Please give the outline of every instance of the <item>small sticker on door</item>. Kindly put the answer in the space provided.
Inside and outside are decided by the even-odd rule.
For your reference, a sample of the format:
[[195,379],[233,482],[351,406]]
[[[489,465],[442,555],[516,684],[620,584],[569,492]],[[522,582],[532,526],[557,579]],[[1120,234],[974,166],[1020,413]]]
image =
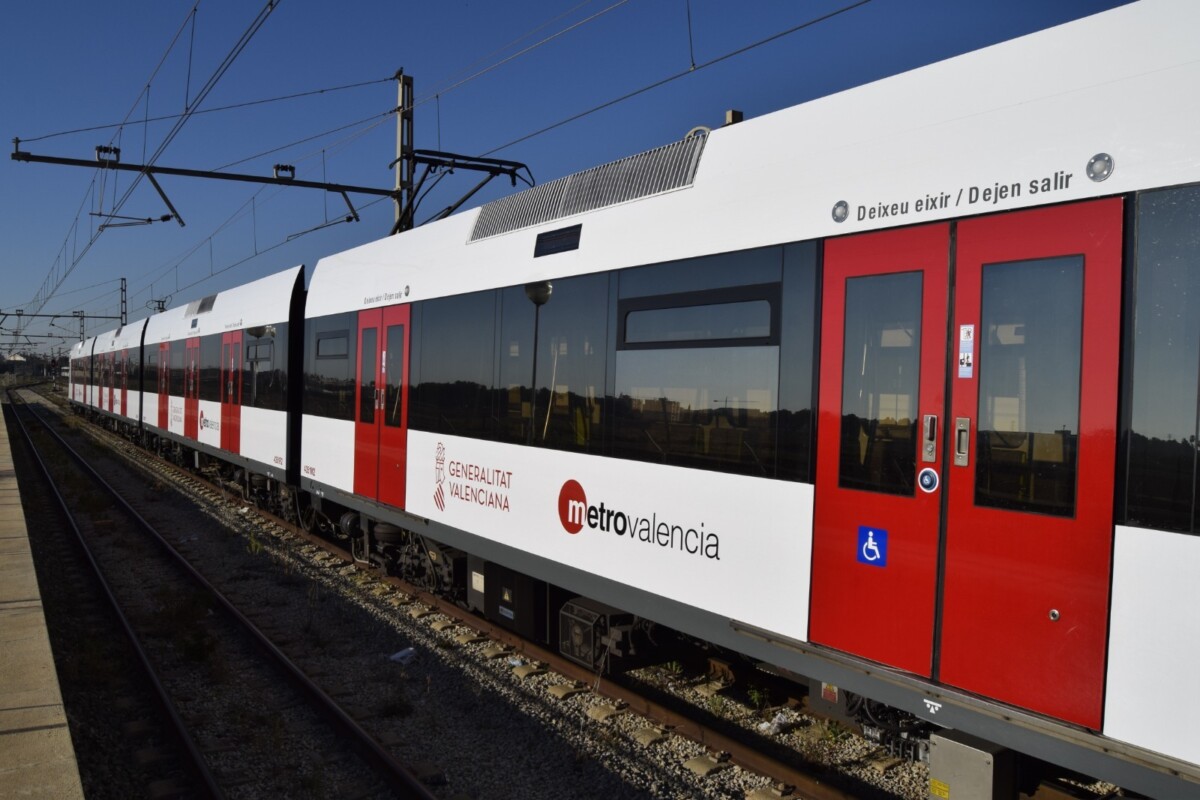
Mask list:
[[960,325],[960,337],[958,367],[958,378],[973,378],[973,362],[975,335],[975,325]]
[[882,529],[865,526],[859,526],[858,533],[858,541],[857,560],[862,563],[878,567],[887,567],[887,552],[888,532]]

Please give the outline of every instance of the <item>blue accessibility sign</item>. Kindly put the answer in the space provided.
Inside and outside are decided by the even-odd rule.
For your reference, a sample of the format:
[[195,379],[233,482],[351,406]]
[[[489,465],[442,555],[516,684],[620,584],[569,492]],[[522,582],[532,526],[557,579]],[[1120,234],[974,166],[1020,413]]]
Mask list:
[[876,567],[886,567],[888,554],[888,532],[882,529],[865,526],[858,526],[858,540],[857,561]]

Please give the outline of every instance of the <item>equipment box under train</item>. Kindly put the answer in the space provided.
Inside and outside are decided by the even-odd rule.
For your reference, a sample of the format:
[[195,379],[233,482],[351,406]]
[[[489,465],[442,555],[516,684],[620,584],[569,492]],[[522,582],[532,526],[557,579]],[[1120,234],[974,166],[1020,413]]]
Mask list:
[[597,670],[610,668],[612,659],[627,655],[631,652],[629,644],[634,621],[633,615],[602,603],[581,597],[575,597],[561,608],[559,618],[559,651],[565,657],[583,666]]

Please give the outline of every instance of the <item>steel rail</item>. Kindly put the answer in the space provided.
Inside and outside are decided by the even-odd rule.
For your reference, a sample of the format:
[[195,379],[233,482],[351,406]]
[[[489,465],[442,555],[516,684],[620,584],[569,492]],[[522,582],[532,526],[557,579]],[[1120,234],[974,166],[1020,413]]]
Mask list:
[[53,433],[33,409],[24,403],[12,403],[15,390],[8,390],[9,398],[14,410],[14,417],[26,444],[77,541],[97,581],[152,687],[162,710],[170,720],[176,735],[190,759],[192,768],[210,797],[224,798],[225,794],[176,707],[117,599],[83,534],[76,523],[65,498],[61,494],[18,409],[23,407],[39,421],[47,431]]
[[[44,427],[78,464],[129,514],[200,587],[211,595],[226,613],[240,625],[256,644],[271,657],[293,683],[308,695],[327,719],[352,737],[360,747],[360,755],[377,770],[393,790],[418,800],[437,800],[437,796],[389,753],[293,662],[213,585],[199,572],[146,520],[76,451],[49,426]],[[41,419],[31,407],[30,412]]]

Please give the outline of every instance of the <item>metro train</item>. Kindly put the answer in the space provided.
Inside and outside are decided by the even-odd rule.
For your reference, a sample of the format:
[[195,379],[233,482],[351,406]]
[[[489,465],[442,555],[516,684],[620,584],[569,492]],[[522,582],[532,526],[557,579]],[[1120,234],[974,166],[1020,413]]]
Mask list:
[[70,399],[183,461],[215,468],[258,503],[311,527],[351,538],[355,557],[402,573],[585,661],[628,649],[634,620],[651,620],[795,675],[887,704],[921,719],[1157,797],[1200,796],[1199,662],[1200,482],[1196,445],[1200,386],[1200,48],[1200,6],[1183,0],[1145,0],[755,119],[692,133],[681,141],[529,189],[423,227],[319,260],[307,287],[300,266],[84,340],[72,352]]

